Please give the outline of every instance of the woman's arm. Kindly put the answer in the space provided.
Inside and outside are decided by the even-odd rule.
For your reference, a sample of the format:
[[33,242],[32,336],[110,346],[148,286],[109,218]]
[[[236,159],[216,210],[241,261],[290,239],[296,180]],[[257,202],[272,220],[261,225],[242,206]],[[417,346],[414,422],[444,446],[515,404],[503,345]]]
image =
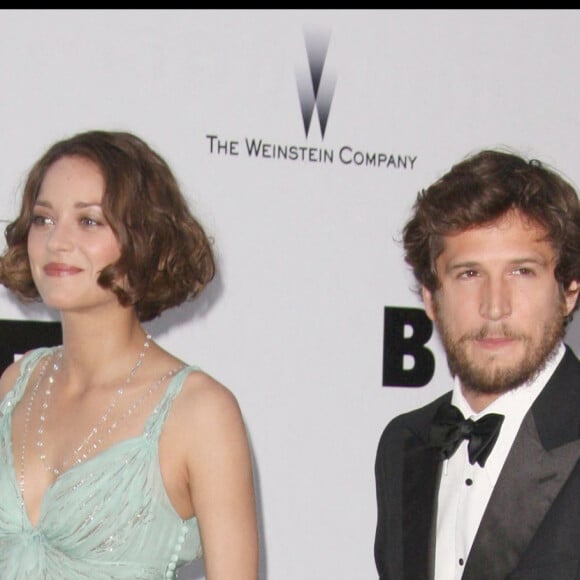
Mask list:
[[207,580],[256,580],[258,576],[258,539],[252,465],[247,435],[242,416],[237,400],[228,389],[203,373],[193,373],[187,380],[193,394],[188,400],[188,439],[191,448],[186,451],[186,458],[190,496],[200,526]]

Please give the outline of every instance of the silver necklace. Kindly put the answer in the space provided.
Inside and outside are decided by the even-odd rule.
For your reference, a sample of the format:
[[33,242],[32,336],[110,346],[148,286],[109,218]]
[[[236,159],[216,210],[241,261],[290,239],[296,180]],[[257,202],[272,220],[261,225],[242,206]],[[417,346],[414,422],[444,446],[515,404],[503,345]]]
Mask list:
[[[24,493],[25,481],[24,468],[25,462],[26,444],[28,437],[32,405],[38,389],[47,368],[50,358],[46,357],[42,365],[35,383],[32,388],[28,403],[25,410],[25,415],[23,435],[20,457],[19,484],[20,492],[20,498],[22,514],[25,514]],[[52,358],[54,359],[54,354]]]
[[[136,411],[151,394],[156,391],[161,384],[167,379],[173,376],[185,367],[185,364],[170,370],[157,379],[142,396],[136,400],[119,416],[117,420],[111,423],[111,424],[99,439],[92,444],[92,449],[97,449],[101,444],[116,428],[125,419],[136,412]],[[83,455],[83,459],[77,459],[77,463],[81,463],[87,457]],[[156,406],[155,412],[157,412],[157,408]]]
[[[127,387],[143,363],[146,353],[150,346],[151,335],[147,334],[142,350],[122,386],[117,389],[111,401],[97,422],[90,430],[80,445],[75,448],[70,456],[66,458],[57,466],[49,465],[44,450],[44,425],[47,419],[50,398],[55,380],[55,376],[59,369],[63,354],[62,347],[58,349],[53,356],[52,371],[48,377],[39,419],[40,423],[36,435],[36,446],[39,452],[39,456],[47,471],[58,477],[65,469],[73,463],[82,463],[88,456],[96,451],[105,437],[97,438],[106,426],[112,412],[117,406]],[[29,430],[32,406],[38,390],[42,381],[47,365],[45,364],[31,392],[26,411],[25,417],[24,436],[22,454],[22,460],[24,459],[26,440]]]

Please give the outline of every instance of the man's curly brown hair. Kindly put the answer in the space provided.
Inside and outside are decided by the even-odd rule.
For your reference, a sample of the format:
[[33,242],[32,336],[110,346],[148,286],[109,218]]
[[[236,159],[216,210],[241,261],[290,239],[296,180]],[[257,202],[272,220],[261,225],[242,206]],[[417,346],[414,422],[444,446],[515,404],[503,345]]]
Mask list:
[[435,264],[444,247],[444,237],[495,221],[511,210],[516,210],[527,219],[543,228],[556,253],[555,276],[565,292],[573,281],[580,281],[580,203],[575,189],[554,170],[536,160],[527,160],[510,152],[491,150],[484,150],[467,158],[454,166],[432,185],[418,194],[413,209],[413,214],[403,229],[403,243],[406,261],[412,268],[418,285],[434,293],[440,286]]

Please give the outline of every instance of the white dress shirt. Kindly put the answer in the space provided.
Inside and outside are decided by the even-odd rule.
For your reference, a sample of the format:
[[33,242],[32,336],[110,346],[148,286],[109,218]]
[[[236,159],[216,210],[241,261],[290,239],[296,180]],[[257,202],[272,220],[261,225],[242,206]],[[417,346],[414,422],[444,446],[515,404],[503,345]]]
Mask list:
[[462,394],[459,381],[455,379],[451,403],[460,409],[465,418],[476,420],[488,413],[500,413],[505,417],[496,443],[483,468],[477,462],[473,465],[469,464],[466,439],[449,459],[444,461],[438,497],[438,502],[435,555],[435,580],[460,580],[463,573],[466,561],[484,512],[505,461],[524,417],[546,384],[564,355],[566,349],[561,343],[544,368],[532,381],[501,395],[480,413],[474,413]]

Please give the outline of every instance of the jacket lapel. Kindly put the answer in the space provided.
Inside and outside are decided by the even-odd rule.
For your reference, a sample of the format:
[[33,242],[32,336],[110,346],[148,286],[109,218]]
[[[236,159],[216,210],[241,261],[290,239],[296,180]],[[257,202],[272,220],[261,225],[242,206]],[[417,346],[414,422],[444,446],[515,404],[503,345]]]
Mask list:
[[429,446],[426,432],[406,440],[403,469],[403,544],[404,580],[411,580],[431,578],[433,574],[434,542],[434,516],[436,509],[436,502],[441,463],[435,450]]
[[579,425],[580,421],[580,397],[577,383],[580,376],[580,366],[574,356],[568,351],[552,377],[526,416],[515,440],[491,497],[466,564],[463,580],[484,580],[490,578],[504,578],[515,569],[523,553],[535,534],[540,524],[580,457]]
[[528,414],[525,419],[496,485],[477,534],[465,568],[463,580],[485,580],[491,578],[505,578],[516,566],[520,558],[580,456],[580,441],[572,442],[552,452],[545,450],[541,443],[532,414]]

